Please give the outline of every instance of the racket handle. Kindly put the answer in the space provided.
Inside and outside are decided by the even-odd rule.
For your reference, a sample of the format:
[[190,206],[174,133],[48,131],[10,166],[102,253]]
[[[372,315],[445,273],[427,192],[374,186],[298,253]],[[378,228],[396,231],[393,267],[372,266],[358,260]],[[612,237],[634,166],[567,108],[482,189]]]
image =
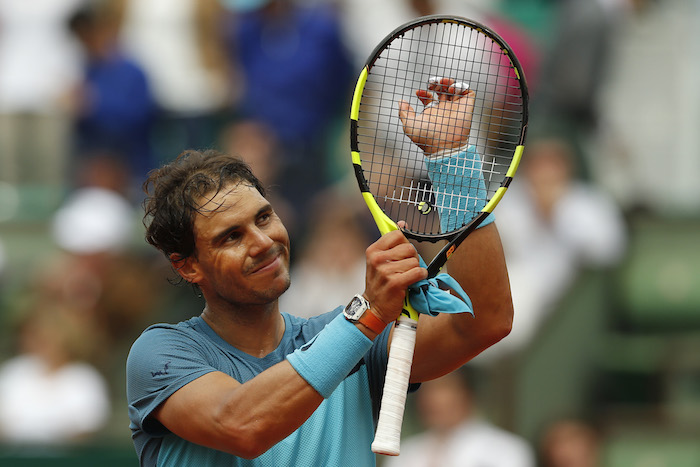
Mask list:
[[402,314],[397,321],[393,333],[389,354],[386,378],[382,397],[377,429],[371,448],[374,453],[386,455],[398,456],[400,451],[401,431],[416,338],[417,321],[407,316]]

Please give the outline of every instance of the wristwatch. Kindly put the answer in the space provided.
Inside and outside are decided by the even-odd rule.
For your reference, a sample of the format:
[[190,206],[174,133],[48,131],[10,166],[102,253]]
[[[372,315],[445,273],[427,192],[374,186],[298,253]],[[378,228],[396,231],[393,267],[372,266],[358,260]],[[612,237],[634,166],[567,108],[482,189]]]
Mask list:
[[354,323],[359,322],[377,334],[380,334],[385,329],[386,324],[370,311],[370,303],[361,294],[356,294],[345,308],[343,313],[346,319]]

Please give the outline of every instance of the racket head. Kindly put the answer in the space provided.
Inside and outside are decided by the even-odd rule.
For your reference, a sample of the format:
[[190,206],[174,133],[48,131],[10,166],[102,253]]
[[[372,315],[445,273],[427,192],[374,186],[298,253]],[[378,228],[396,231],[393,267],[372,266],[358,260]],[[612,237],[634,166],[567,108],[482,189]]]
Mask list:
[[[509,45],[490,28],[468,19],[454,16],[434,15],[419,18],[401,26],[388,35],[370,55],[357,81],[351,109],[351,152],[356,177],[364,198],[382,233],[396,228],[396,221],[406,221],[402,231],[409,238],[421,241],[453,240],[474,230],[498,204],[517,169],[525,140],[528,118],[528,90],[522,67]],[[425,89],[430,80],[436,77],[445,77],[466,85],[475,92],[469,142],[481,159],[480,175],[485,185],[477,201],[478,208],[465,217],[463,222],[446,231],[441,228],[437,212],[440,207],[426,168],[424,152],[405,135],[399,116],[398,102],[403,99],[419,112],[424,107],[416,95],[416,90]],[[468,176],[459,177],[453,182],[464,186],[474,183],[472,170]]]

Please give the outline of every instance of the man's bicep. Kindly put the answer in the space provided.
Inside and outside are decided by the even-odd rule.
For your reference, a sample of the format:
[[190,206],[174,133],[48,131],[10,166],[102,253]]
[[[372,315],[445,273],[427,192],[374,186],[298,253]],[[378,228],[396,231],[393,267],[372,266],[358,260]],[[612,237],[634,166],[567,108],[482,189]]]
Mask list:
[[217,371],[212,371],[190,382],[173,393],[154,410],[151,416],[176,435],[191,442],[202,445],[211,446],[216,439],[220,437],[222,428],[221,423],[222,404],[227,400],[232,391],[241,386],[239,382],[224,373]]
[[[464,356],[470,352],[464,348],[472,347],[465,340],[465,336],[458,335],[451,322],[455,315],[447,314],[439,314],[438,316],[420,315],[416,339],[416,344],[411,372],[411,383],[425,382],[439,377],[461,366],[469,358]],[[473,319],[471,315],[460,317],[466,319]]]
[[512,325],[513,309],[508,276],[503,250],[495,222],[472,233],[455,252],[448,262],[448,273],[458,281],[472,302],[474,315],[464,313],[452,314],[441,314],[435,317],[422,315],[419,320],[411,378],[412,382],[424,381],[438,377],[459,367],[507,335]]
[[181,387],[159,406],[153,415],[165,427],[179,437],[191,442],[241,457],[252,458],[264,453],[299,427],[323,401],[323,397],[296,372],[288,360],[276,364],[243,383],[219,371],[210,372]]

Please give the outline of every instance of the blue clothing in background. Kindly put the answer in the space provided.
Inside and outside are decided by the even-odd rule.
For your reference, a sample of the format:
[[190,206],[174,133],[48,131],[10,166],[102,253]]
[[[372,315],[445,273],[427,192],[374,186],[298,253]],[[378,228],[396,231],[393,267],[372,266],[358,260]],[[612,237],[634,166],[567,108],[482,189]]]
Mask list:
[[241,112],[247,117],[263,121],[276,131],[281,141],[285,142],[318,140],[322,136],[318,131],[325,131],[330,120],[348,101],[352,69],[349,55],[341,39],[341,28],[335,10],[326,6],[306,7],[291,6],[282,14],[275,14],[263,9],[240,15],[231,29],[230,43],[245,79],[245,91],[242,96]]
[[108,58],[93,59],[88,62],[85,72],[85,108],[78,119],[76,128],[77,150],[80,157],[88,157],[105,153],[118,156],[124,160],[135,178],[143,179],[148,171],[154,167],[154,163],[150,139],[156,112],[155,102],[149,87],[145,73],[136,63],[114,51]]

